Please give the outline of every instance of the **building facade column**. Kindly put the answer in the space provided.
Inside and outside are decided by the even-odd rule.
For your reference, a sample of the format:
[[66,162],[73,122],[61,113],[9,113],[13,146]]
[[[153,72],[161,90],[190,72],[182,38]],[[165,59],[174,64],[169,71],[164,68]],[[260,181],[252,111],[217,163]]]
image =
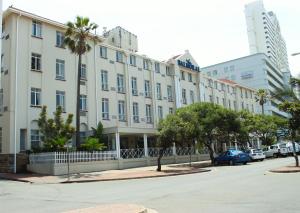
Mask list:
[[147,134],[145,134],[143,135],[144,147],[144,156],[147,157],[148,157],[148,145],[147,138]]
[[120,134],[121,133],[117,132],[116,131],[115,136],[116,149],[117,155],[117,159],[120,159],[121,158],[120,143]]
[[178,155],[176,153],[176,146],[174,142],[173,145],[172,150],[173,156],[174,156]]

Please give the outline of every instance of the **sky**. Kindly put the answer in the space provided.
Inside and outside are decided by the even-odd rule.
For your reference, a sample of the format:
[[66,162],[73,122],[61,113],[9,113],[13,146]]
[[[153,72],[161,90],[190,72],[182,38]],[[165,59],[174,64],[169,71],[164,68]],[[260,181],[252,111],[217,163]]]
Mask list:
[[[3,0],[3,10],[12,5],[20,9],[60,22],[65,23],[68,21],[73,21],[76,15],[86,16],[99,25],[98,33],[101,34],[104,26],[108,29],[118,26],[122,27],[138,36],[139,53],[144,54],[152,58],[160,60],[165,60],[171,57],[182,53],[186,50],[189,50],[201,68],[202,67],[249,55],[247,32],[246,23],[244,12],[244,5],[254,0],[250,0],[162,0],[112,0],[108,1],[94,0],[85,0],[83,1],[75,0]],[[300,75],[300,55],[292,57],[291,53],[300,52],[300,0],[264,0],[265,9],[275,12],[279,21],[282,34],[286,42],[289,58],[290,68],[293,75]]]

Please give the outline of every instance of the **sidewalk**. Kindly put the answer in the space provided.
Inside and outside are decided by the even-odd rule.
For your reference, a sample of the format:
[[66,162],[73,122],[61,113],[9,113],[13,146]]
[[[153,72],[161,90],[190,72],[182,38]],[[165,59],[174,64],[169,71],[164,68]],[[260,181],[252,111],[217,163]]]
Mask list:
[[81,209],[77,209],[69,211],[63,212],[64,213],[157,213],[157,211],[150,209],[148,209],[143,206],[132,204],[109,204],[105,205],[101,205],[93,207]]
[[270,170],[270,172],[277,173],[293,173],[300,172],[300,167],[292,166],[286,166],[279,168]]
[[88,182],[101,181],[124,180],[130,179],[151,178],[160,177],[181,175],[197,173],[210,171],[209,169],[205,169],[202,167],[207,167],[211,165],[211,161],[203,161],[199,162],[193,162],[191,168],[188,163],[180,164],[162,165],[162,172],[156,172],[156,166],[147,167],[143,167],[121,170],[113,170],[98,172],[89,173],[71,174],[69,181],[67,175],[57,176],[51,176],[35,174],[18,174],[4,173],[0,174],[0,178],[5,179],[24,182],[44,184],[67,183],[73,183]]

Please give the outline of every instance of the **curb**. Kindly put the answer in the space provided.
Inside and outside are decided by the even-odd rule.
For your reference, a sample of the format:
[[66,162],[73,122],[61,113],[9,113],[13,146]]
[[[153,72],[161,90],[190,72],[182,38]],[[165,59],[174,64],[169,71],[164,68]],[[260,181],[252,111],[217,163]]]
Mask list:
[[14,178],[6,177],[0,175],[0,179],[13,181],[20,182],[29,183],[33,184],[34,182],[27,180],[18,179]]
[[269,172],[276,173],[296,173],[300,172],[300,170],[293,170],[295,171],[291,170],[282,171],[280,170],[269,170]]
[[61,184],[80,183],[94,182],[109,181],[115,181],[124,180],[141,179],[152,178],[161,177],[165,177],[176,176],[192,174],[199,173],[209,172],[212,170],[210,169],[204,169],[200,171],[187,172],[183,173],[178,173],[166,175],[153,175],[141,177],[137,177],[119,178],[112,179],[106,178],[107,179],[90,180],[74,180],[59,182]]

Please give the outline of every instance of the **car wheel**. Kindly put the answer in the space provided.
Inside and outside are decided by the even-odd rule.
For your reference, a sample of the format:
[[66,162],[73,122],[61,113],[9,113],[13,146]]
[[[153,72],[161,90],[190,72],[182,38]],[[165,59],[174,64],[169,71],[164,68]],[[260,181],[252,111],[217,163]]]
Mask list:
[[218,161],[215,160],[214,162],[214,166],[217,166],[218,165]]
[[245,165],[248,163],[246,162],[242,163]]
[[275,152],[273,155],[273,158],[277,158],[278,156]]
[[261,159],[261,161],[264,161],[264,159]]
[[230,166],[233,166],[234,164],[233,160],[230,160],[229,163]]

